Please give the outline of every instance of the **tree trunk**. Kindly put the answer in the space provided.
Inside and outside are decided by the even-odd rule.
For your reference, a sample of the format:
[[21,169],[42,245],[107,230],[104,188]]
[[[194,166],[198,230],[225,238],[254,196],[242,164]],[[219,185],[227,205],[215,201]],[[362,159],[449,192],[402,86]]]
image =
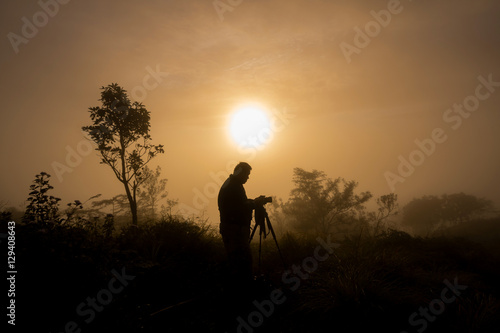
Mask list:
[[125,188],[126,194],[129,201],[132,217],[132,224],[137,226],[138,222],[137,211],[137,204],[134,199],[131,193],[128,183],[123,183]]
[[133,201],[131,202],[132,220],[132,224],[136,226],[138,225],[137,205],[135,201]]
[[126,148],[122,138],[120,135],[120,142],[121,148],[120,153],[122,168],[122,182],[124,185],[127,197],[129,201],[132,217],[132,224],[136,226],[137,226],[138,222],[137,213],[137,204],[135,196],[135,190],[133,197],[130,190],[129,183],[127,180],[126,168],[125,159],[125,150]]

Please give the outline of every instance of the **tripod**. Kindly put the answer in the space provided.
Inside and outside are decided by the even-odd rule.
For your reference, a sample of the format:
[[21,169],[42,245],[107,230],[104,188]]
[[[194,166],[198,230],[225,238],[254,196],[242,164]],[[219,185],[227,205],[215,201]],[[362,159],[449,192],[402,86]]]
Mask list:
[[[268,214],[263,205],[255,208],[255,225],[251,233],[249,241],[250,243],[258,227],[260,227],[259,236],[259,256],[258,273],[260,276],[261,264],[262,242],[262,238],[266,238],[270,231],[274,240],[280,256],[282,262],[285,270],[287,268],[281,252],[279,247],[275,233],[269,218]],[[266,233],[266,224],[269,231]]]

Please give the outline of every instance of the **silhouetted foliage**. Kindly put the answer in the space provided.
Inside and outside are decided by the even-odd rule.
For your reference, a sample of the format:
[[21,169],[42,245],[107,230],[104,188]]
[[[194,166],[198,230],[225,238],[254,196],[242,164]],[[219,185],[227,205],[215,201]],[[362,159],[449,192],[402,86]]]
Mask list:
[[369,215],[369,219],[373,222],[374,226],[373,227],[375,235],[379,234],[383,229],[383,223],[389,216],[397,214],[398,207],[397,198],[397,194],[393,193],[389,194],[380,196],[376,201],[378,208],[376,212],[372,212],[367,215]]
[[115,229],[114,216],[111,214],[107,214],[105,218],[104,223],[102,228],[105,236],[107,238],[111,237],[112,234]]
[[12,221],[12,216],[13,216],[12,212],[6,209],[5,208],[6,204],[4,201],[0,201],[0,225],[4,225],[4,223],[11,221]]
[[274,196],[272,202],[267,204],[265,207],[268,213],[271,222],[276,233],[279,238],[287,234],[291,230],[287,230],[289,226],[287,224],[287,216],[284,211],[285,205],[282,199]]
[[[169,195],[166,189],[167,179],[161,177],[161,167],[157,166],[156,170],[154,171],[145,166],[143,174],[144,176],[144,180],[138,189],[139,205],[144,215],[151,221],[156,221],[158,204]],[[170,211],[173,206],[177,203],[175,200],[167,200],[166,205],[162,205],[166,211]]]
[[469,195],[464,193],[449,194],[451,195],[446,194],[442,195],[443,207],[442,217],[443,221],[448,222],[453,225],[464,222],[469,221],[473,218],[477,218],[481,217],[486,213],[493,208],[493,203],[489,200],[483,198],[479,198],[473,195]]
[[107,209],[111,208],[111,213],[115,216],[119,214],[124,212],[129,211],[130,207],[126,195],[120,194],[108,199],[104,199],[92,202],[92,208],[98,210]]
[[12,212],[6,211],[1,211],[0,214],[0,224],[2,224],[6,222],[12,221]]
[[78,200],[74,200],[74,201],[67,204],[68,207],[66,211],[66,216],[65,223],[76,224],[77,224],[80,218],[77,215],[77,211],[83,209],[83,204]]
[[354,191],[358,184],[356,181],[347,181],[342,178],[338,178],[334,180],[328,178],[324,172],[315,170],[309,172],[299,168],[294,168],[293,182],[295,187],[291,192],[290,198],[285,205],[285,212],[294,219],[295,228],[302,232],[307,232],[312,231],[322,234],[328,234],[335,228],[343,224],[350,224],[364,208],[363,204],[369,200],[373,195],[369,192],[363,192],[357,195]]
[[439,228],[448,227],[455,225],[462,222],[468,221],[472,218],[478,218],[483,216],[492,206],[491,201],[462,193],[448,195],[436,196],[429,195],[414,199],[407,204],[403,209],[403,224],[412,228],[417,235],[427,235]]
[[59,202],[61,199],[48,194],[49,191],[53,189],[53,186],[49,184],[50,175],[46,172],[42,172],[38,174],[30,187],[30,192],[27,200],[29,203],[26,209],[23,219],[25,222],[46,223],[59,223],[60,221],[58,213],[59,207]]
[[101,194],[98,194],[91,197],[84,202],[82,202],[79,200],[75,200],[72,202],[68,203],[64,215],[61,219],[61,223],[64,224],[74,226],[86,227],[87,224],[91,223],[90,221],[100,217],[103,215],[96,210],[88,209],[84,209],[84,205],[88,202],[101,196]]
[[109,165],[117,178],[123,185],[128,199],[132,216],[132,223],[136,226],[138,221],[137,212],[137,191],[144,178],[143,172],[146,165],[155,156],[164,152],[163,145],[151,145],[150,140],[150,112],[139,102],[130,102],[126,90],[114,83],[102,88],[100,101],[102,102],[102,106],[89,108],[93,124],[82,128],[99,147],[95,148],[101,153],[101,163]]

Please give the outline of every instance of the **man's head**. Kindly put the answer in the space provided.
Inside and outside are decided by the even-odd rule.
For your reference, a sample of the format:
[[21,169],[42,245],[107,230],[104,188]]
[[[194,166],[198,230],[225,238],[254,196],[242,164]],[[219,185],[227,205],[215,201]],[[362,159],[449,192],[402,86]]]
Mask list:
[[245,184],[249,177],[252,168],[251,167],[248,163],[245,162],[241,162],[234,168],[233,177],[242,184]]

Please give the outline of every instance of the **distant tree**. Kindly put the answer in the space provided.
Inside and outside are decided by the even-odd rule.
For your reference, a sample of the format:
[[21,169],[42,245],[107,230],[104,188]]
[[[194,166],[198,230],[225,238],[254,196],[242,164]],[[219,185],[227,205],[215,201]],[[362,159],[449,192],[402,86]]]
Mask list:
[[126,90],[114,83],[102,88],[100,101],[103,102],[101,106],[89,108],[90,116],[93,124],[82,128],[96,144],[101,156],[101,163],[110,166],[117,179],[123,184],[130,207],[133,225],[137,225],[138,221],[137,212],[137,189],[144,180],[143,171],[148,162],[157,155],[164,152],[163,145],[151,145],[150,140],[150,112],[139,102],[130,102]]
[[12,206],[6,207],[6,203],[4,203],[0,213],[0,221],[7,221],[5,222],[12,221],[22,221],[23,217],[24,216],[26,207],[23,207],[22,210],[16,207]]
[[429,195],[414,199],[407,204],[403,209],[403,224],[412,228],[415,233],[422,235],[428,235],[438,228],[443,227],[452,226],[462,222],[469,221],[471,218],[483,216],[493,206],[491,201],[462,193],[448,195],[444,193],[441,197]]
[[493,204],[491,201],[461,192],[461,193],[452,194],[448,195],[446,194],[441,197],[443,202],[442,213],[442,220],[452,225],[472,220],[470,218],[480,217],[493,208]]
[[6,209],[6,202],[4,201],[0,201],[0,225],[1,225],[5,222],[13,221],[12,220],[12,212],[7,210]]
[[167,199],[164,205],[162,203],[160,213],[162,217],[164,217],[173,216],[172,211],[173,208],[179,204],[178,199]]
[[1,211],[0,212],[0,225],[2,225],[7,222],[12,221],[13,221],[12,216],[12,212],[3,210]]
[[104,199],[92,202],[92,210],[96,212],[100,212],[104,209],[111,209],[111,214],[114,216],[119,215],[119,214],[130,210],[130,206],[128,202],[127,196],[123,194],[119,194],[109,199]]
[[27,222],[44,223],[59,223],[60,221],[58,216],[59,202],[61,199],[48,194],[48,192],[54,188],[49,183],[50,176],[47,172],[42,172],[36,176],[35,179],[30,187],[30,192],[27,200],[29,203],[24,214],[23,221]]
[[284,211],[285,204],[281,198],[273,197],[273,202],[266,204],[266,210],[268,213],[271,223],[276,234],[280,237],[288,232],[287,228],[286,219],[287,221],[286,215]]
[[369,218],[374,224],[373,228],[374,234],[378,234],[381,230],[384,222],[389,216],[397,214],[398,207],[397,198],[397,194],[393,193],[388,194],[380,196],[376,201],[378,208],[376,212],[372,212],[369,214]]
[[150,217],[154,221],[156,216],[156,212],[158,204],[161,200],[167,197],[168,193],[166,190],[166,185],[168,180],[165,178],[161,178],[161,167],[157,166],[156,170],[154,171],[145,166],[143,174],[144,176],[144,180],[138,190],[139,202],[140,206],[142,206],[146,212],[146,215]]
[[416,233],[420,235],[428,235],[439,223],[441,219],[442,202],[440,198],[436,196],[427,195],[420,198],[415,198],[403,207],[403,215],[402,224],[411,227],[414,231]]
[[102,228],[103,231],[106,238],[112,237],[111,236],[112,234],[115,229],[115,225],[114,216],[111,214],[107,214],[104,221]]
[[342,178],[338,178],[334,180],[329,179],[324,172],[315,170],[310,172],[296,167],[294,170],[293,182],[296,187],[291,191],[291,195],[284,208],[286,214],[294,218],[296,228],[303,232],[313,231],[326,234],[331,232],[333,227],[337,227],[342,224],[351,224],[354,220],[357,214],[364,209],[363,204],[369,200],[372,196],[370,192],[363,192],[359,194],[354,193],[358,183],[354,181],[346,181]]

